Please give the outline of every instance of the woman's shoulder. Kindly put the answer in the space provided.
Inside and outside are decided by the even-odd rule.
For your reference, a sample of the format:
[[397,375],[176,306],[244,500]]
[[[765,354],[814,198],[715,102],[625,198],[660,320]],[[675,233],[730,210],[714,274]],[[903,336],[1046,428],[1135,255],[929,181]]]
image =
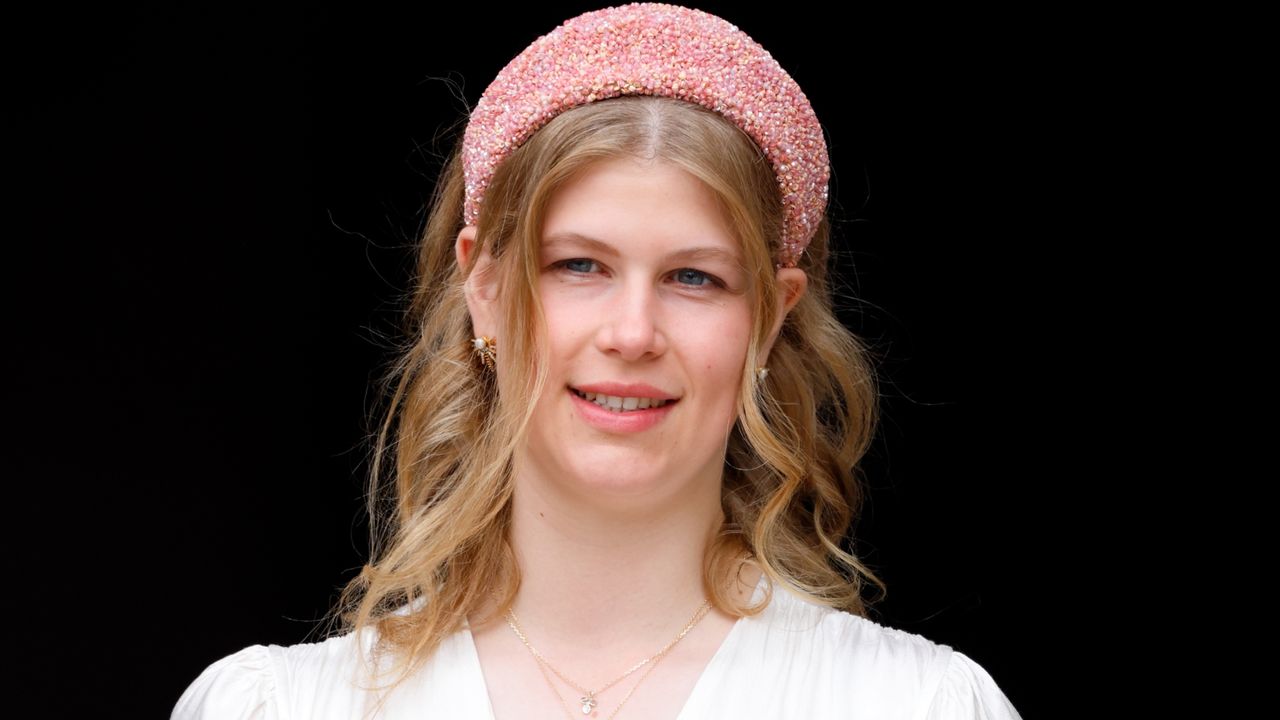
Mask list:
[[200,720],[218,718],[233,720],[275,720],[280,717],[275,674],[272,670],[268,647],[263,645],[253,645],[223,657],[206,667],[187,687],[180,697],[171,714],[171,720]]
[[[957,718],[983,718],[1017,720],[1021,718],[997,684],[979,664],[961,652],[916,633],[885,625],[873,619],[817,604],[780,586],[752,634],[755,654],[774,673],[780,672],[798,687],[814,682],[836,689],[838,694],[878,717],[900,717],[904,701],[913,707],[911,715],[928,719]],[[785,646],[789,652],[776,652]]]
[[296,698],[306,698],[309,703],[319,690],[325,690],[326,702],[344,704],[343,693],[355,687],[350,681],[358,677],[370,646],[368,637],[362,642],[355,633],[345,633],[314,642],[305,642],[292,645],[258,644],[249,646],[219,659],[207,666],[184,691],[170,716],[174,720],[194,720],[208,718],[271,720],[303,715],[293,705]]
[[772,643],[785,642],[823,659],[824,663],[834,662],[860,664],[871,663],[877,672],[884,673],[903,671],[918,674],[931,668],[946,666],[953,651],[951,647],[937,643],[921,635],[886,625],[869,618],[821,605],[785,587],[780,586],[775,588],[769,605],[757,625]]

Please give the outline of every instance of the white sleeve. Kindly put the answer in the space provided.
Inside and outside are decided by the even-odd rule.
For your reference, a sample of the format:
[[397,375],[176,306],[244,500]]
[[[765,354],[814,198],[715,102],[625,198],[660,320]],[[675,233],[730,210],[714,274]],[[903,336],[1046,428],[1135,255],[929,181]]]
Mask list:
[[220,659],[207,667],[187,688],[178,701],[171,715],[171,720],[282,720],[276,700],[276,685],[267,646],[254,645]]
[[928,720],[1022,720],[1020,715],[994,680],[980,665],[961,652],[953,651],[937,692],[926,716]]

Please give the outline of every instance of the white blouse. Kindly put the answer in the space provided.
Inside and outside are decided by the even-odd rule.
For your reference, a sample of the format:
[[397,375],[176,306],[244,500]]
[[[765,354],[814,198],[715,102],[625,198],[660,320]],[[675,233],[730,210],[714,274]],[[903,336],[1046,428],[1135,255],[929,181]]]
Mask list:
[[[677,720],[778,718],[891,720],[1022,720],[1020,715],[983,667],[960,652],[908,632],[886,627],[858,616],[813,604],[777,585],[769,606],[757,617],[739,619],[701,673]],[[318,642],[284,646],[253,645],[210,664],[184,692],[171,714],[172,720],[225,720],[356,719],[372,711],[376,698],[355,686],[360,662],[353,633]],[[377,717],[383,720],[495,720],[470,627],[465,626],[444,641],[424,667],[389,696]],[[765,582],[762,576],[752,603],[761,600]]]

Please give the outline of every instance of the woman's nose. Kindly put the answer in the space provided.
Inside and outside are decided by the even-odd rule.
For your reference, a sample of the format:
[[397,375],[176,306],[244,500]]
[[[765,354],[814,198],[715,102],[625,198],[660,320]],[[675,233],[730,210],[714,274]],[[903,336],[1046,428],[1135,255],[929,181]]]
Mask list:
[[612,302],[603,305],[604,315],[597,338],[598,348],[605,353],[614,352],[627,361],[641,360],[648,356],[659,356],[666,350],[666,340],[662,328],[661,307],[656,288],[649,282],[629,279],[620,282],[612,295]]

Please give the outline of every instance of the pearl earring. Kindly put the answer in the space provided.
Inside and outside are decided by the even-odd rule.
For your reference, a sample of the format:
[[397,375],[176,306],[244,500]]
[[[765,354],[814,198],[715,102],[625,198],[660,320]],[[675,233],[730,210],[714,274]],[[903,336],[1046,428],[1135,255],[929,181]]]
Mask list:
[[480,336],[472,339],[472,346],[474,354],[478,356],[485,367],[491,371],[495,369],[496,357],[496,339],[485,336]]

